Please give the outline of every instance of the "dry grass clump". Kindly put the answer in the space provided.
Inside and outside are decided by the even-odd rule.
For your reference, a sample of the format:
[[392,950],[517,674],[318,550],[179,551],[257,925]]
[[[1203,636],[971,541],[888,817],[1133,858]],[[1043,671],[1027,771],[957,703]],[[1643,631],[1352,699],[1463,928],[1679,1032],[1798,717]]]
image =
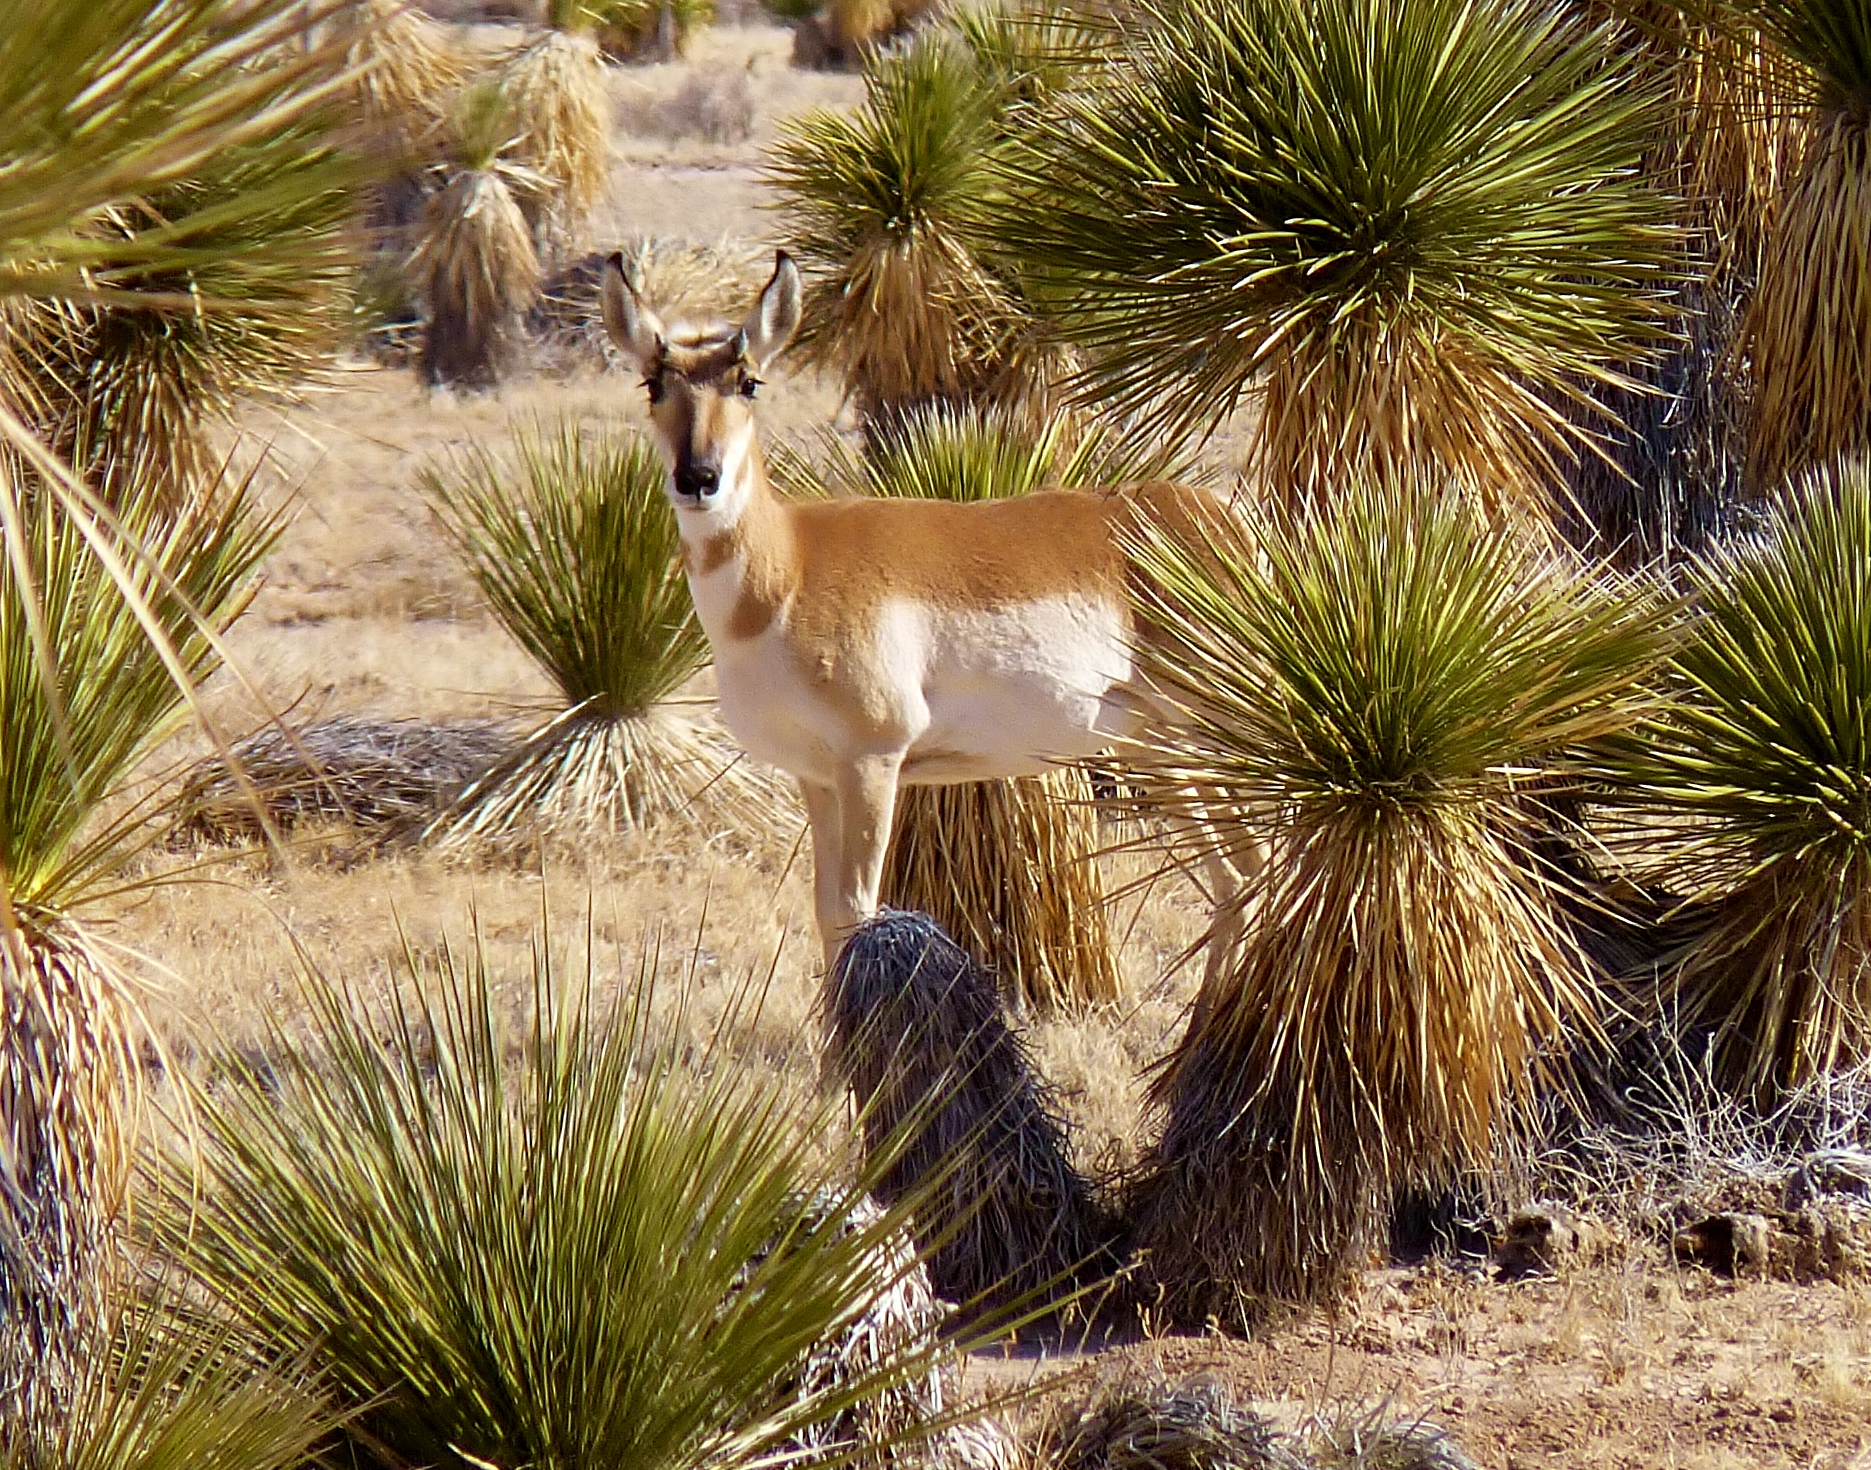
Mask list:
[[[255,840],[263,834],[262,813],[281,833],[311,821],[338,821],[373,830],[378,838],[392,838],[424,823],[468,782],[482,775],[513,747],[512,737],[491,723],[441,726],[418,720],[380,720],[343,715],[291,727],[270,726],[234,743],[228,757],[210,759],[189,775],[175,806],[178,833],[222,842]],[[237,764],[245,782],[233,775]]]
[[[766,281],[772,270],[772,255],[764,248],[726,239],[711,244],[637,236],[621,247],[626,273],[646,300],[653,300],[668,313],[668,320],[700,324],[735,319]],[[575,366],[614,360],[614,350],[604,329],[600,309],[601,285],[607,255],[592,252],[547,277],[530,321],[533,330],[549,348],[562,348]]]
[[936,1293],[963,1305],[1035,1300],[1111,1270],[1114,1229],[1069,1161],[1066,1138],[1019,1035],[1008,1027],[993,980],[925,915],[887,911],[847,938],[830,978],[826,1002],[830,1027],[829,1065],[858,1098],[867,1153],[877,1166],[880,1198],[909,1202]]
[[606,56],[616,61],[673,60],[684,55],[696,31],[710,23],[716,14],[714,0],[581,0],[581,11],[594,19],[596,39]]
[[1644,609],[1482,517],[1459,495],[1425,486],[1410,492],[1360,487],[1328,514],[1268,513],[1243,530],[1216,522],[1192,546],[1149,535],[1136,548],[1148,582],[1140,611],[1156,627],[1143,666],[1173,709],[1131,776],[1161,809],[1218,819],[1213,838],[1188,828],[1184,848],[1269,839],[1273,858],[1216,922],[1217,965],[1154,1089],[1166,1124],[1132,1192],[1136,1238],[1173,1322],[1236,1321],[1268,1300],[1311,1303],[1333,1298],[1361,1258],[1395,1190],[1441,1187],[1516,1131],[1535,1079],[1550,1074],[1566,1023],[1592,1026],[1597,994],[1590,966],[1553,902],[1559,878],[1534,852],[1544,813],[1528,803],[1532,774],[1561,785],[1579,743],[1627,728],[1657,642]]
[[1048,1470],[1305,1470],[1306,1462],[1273,1426],[1218,1385],[1203,1383],[1173,1384],[1151,1381],[1119,1383],[1054,1413],[1040,1430],[1036,1450],[1037,1462]]
[[592,437],[567,420],[555,429],[521,432],[505,460],[477,448],[423,474],[423,486],[443,528],[502,624],[551,677],[569,706],[463,790],[428,827],[426,835],[454,844],[502,843],[542,831],[581,835],[597,830],[642,830],[671,821],[698,823],[717,812],[735,826],[762,826],[789,805],[777,781],[747,766],[723,732],[676,709],[670,699],[708,660],[708,642],[694,615],[679,559],[679,536],[665,496],[666,470],[648,442],[634,432]]
[[468,60],[448,29],[405,0],[356,0],[335,10],[332,21],[344,44],[342,68],[349,79],[350,97],[370,136],[396,163],[411,164],[421,159],[447,122],[452,96],[467,77]]
[[1439,1427],[1426,1423],[1400,1423],[1387,1421],[1381,1412],[1335,1426],[1308,1441],[1311,1463],[1320,1470],[1477,1470],[1476,1463]]

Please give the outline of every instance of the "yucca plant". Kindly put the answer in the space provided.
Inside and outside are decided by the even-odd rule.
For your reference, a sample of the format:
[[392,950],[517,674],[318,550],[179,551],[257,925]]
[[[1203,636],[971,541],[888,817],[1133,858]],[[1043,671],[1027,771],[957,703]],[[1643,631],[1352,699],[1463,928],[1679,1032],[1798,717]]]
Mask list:
[[524,314],[536,298],[542,274],[531,228],[518,200],[549,187],[542,177],[515,160],[524,128],[497,84],[483,83],[465,89],[457,99],[450,125],[450,160],[439,168],[440,187],[426,204],[419,238],[409,264],[409,275],[420,287],[428,317],[419,367],[431,384],[477,388],[491,387],[513,364],[521,347]]
[[664,488],[668,474],[649,442],[630,430],[592,437],[570,422],[518,433],[505,459],[476,448],[422,474],[423,488],[444,530],[500,622],[558,686],[567,705],[487,774],[470,783],[429,829],[429,835],[455,842],[507,839],[544,830],[579,836],[598,830],[645,829],[674,819],[699,823],[707,810],[725,810],[756,825],[770,821],[782,793],[744,765],[725,736],[671,700],[708,661],[708,641],[694,615],[680,563],[680,541]]
[[[927,913],[994,973],[1013,1000],[1043,1008],[1113,1002],[1122,988],[1107,926],[1104,887],[1095,856],[1100,845],[1092,782],[1083,770],[1070,766],[1042,776],[941,786],[906,785],[900,788],[880,892],[883,904]],[[834,436],[823,437],[824,469],[815,471],[797,452],[776,456],[776,475],[793,492],[859,494],[967,501],[999,499],[1043,489],[1107,485],[1182,467],[1156,448],[1094,423],[1071,444],[1062,419],[1036,429],[1013,410],[936,404],[909,411],[873,436],[869,454],[860,455]]]
[[364,145],[377,155],[382,173],[369,190],[365,212],[370,246],[379,258],[372,261],[380,277],[392,261],[406,257],[413,243],[411,234],[427,191],[427,172],[446,146],[447,126],[454,97],[467,78],[470,60],[445,27],[405,0],[357,0],[338,11],[332,25],[344,44],[340,65],[349,79],[345,104],[361,129]]
[[[0,1006],[6,1017],[0,1064],[0,1308],[6,1317],[7,1382],[22,1361],[34,1364],[33,1384],[57,1382],[66,1330],[96,1307],[92,1269],[121,1183],[125,1093],[141,1073],[120,965],[76,916],[84,900],[102,896],[138,840],[138,822],[114,802],[116,785],[218,662],[219,633],[236,610],[271,527],[227,484],[186,492],[164,507],[148,486],[123,485],[113,509],[41,437],[18,351],[0,355],[0,655]],[[330,243],[297,228],[247,228],[324,197],[348,168],[328,154],[317,167],[291,168],[341,75],[330,46],[311,32],[329,8],[296,0],[259,0],[233,8],[212,0],[0,0],[0,154],[0,305],[13,329],[30,307],[58,302],[167,308],[191,320],[239,306],[203,291],[137,292],[152,275],[185,281],[238,253],[250,281],[321,269]],[[272,158],[269,187],[239,191],[175,228],[109,229],[161,191],[185,188],[234,158],[257,169]]]
[[1774,502],[1761,535],[1710,550],[1697,565],[1695,610],[1669,671],[1670,698],[1618,762],[1626,796],[1642,819],[1633,831],[1647,849],[1668,841],[1667,880],[1706,905],[1691,937],[1663,966],[1657,1003],[1663,1015],[1713,1047],[1716,1075],[1759,1100],[1871,1057],[1871,584],[1871,468],[1860,462],[1815,472]]
[[1864,0],[1732,0],[1724,8],[1734,18],[1757,29],[1785,62],[1781,72],[1797,122],[1797,159],[1774,211],[1758,284],[1744,325],[1757,386],[1748,449],[1754,484],[1768,490],[1816,465],[1871,449],[1871,4]]
[[595,23],[595,38],[605,55],[617,61],[673,60],[685,55],[695,33],[715,20],[715,0],[584,0],[580,7]]
[[538,252],[550,264],[576,252],[591,214],[603,198],[608,184],[610,108],[607,69],[597,41],[587,32],[593,17],[575,0],[555,0],[548,8],[548,28],[507,57],[500,70],[500,87],[521,129],[514,156],[545,183],[522,201],[533,224]]
[[244,606],[278,522],[250,505],[243,482],[217,482],[176,508],[154,487],[124,503],[119,516],[139,551],[107,569],[74,516],[10,456],[0,459],[7,497],[20,510],[0,568],[0,897],[0,1229],[0,1335],[8,1349],[0,1380],[26,1362],[56,1376],[56,1355],[95,1307],[92,1273],[125,1183],[127,1119],[140,1072],[139,1007],[119,954],[80,919],[86,905],[147,880],[121,875],[125,862],[152,839],[159,808],[125,797],[125,783],[141,758],[172,729],[185,704],[177,681],[198,683],[218,665],[217,636]]
[[[875,1315],[922,1271],[902,1244],[913,1201],[883,1213],[838,1172],[834,1139],[845,1103],[735,1062],[730,1037],[753,1018],[744,993],[709,1042],[651,1004],[652,955],[613,1010],[595,1003],[591,973],[568,985],[553,975],[544,941],[535,951],[531,1019],[511,1024],[478,944],[463,961],[408,959],[420,988],[363,996],[309,971],[304,1024],[272,1026],[257,1069],[247,1051],[216,1054],[217,1083],[198,1090],[201,1178],[185,1154],[168,1167],[162,1237],[206,1279],[223,1287],[252,1331],[277,1344],[314,1344],[313,1364],[356,1417],[355,1452],[368,1463],[661,1470],[784,1463],[809,1444],[820,1453],[879,1452],[942,1426],[940,1401],[911,1402],[952,1351],[934,1332],[939,1310],[886,1321]],[[854,1327],[870,1334],[837,1362],[836,1345]],[[868,1419],[876,1441],[853,1443],[852,1424]],[[886,1428],[875,1413],[894,1397],[898,1422]]]
[[1611,366],[1660,333],[1658,296],[1670,244],[1655,197],[1634,175],[1659,119],[1654,96],[1609,55],[1605,31],[1544,0],[1227,0],[1201,5],[1145,0],[1119,54],[1036,115],[1001,162],[1009,198],[999,231],[1005,251],[1058,331],[1089,354],[1077,390],[1171,431],[1212,429],[1245,400],[1258,404],[1249,432],[1249,466],[1287,501],[1325,496],[1354,477],[1458,474],[1495,497],[1543,496],[1574,440],[1560,405],[1619,375]]
[[[291,389],[317,372],[338,336],[353,259],[350,237],[357,215],[357,188],[328,136],[309,126],[218,155],[193,177],[97,215],[90,233],[133,249],[138,235],[157,233],[189,259],[170,268],[117,269],[107,304],[84,296],[33,301],[11,323],[15,363],[28,380],[27,417],[51,448],[113,499],[124,486],[159,482],[176,494],[212,473],[215,459],[209,432],[227,423],[243,395]],[[273,248],[282,236],[294,242],[284,254]],[[271,195],[273,208],[255,204]]]
[[330,1406],[296,1355],[272,1362],[225,1316],[200,1300],[194,1284],[170,1275],[147,1282],[125,1281],[60,1397],[38,1396],[27,1411],[0,1421],[0,1470],[302,1470],[341,1426],[344,1417]]
[[1148,804],[1173,813],[1198,795],[1208,835],[1185,829],[1185,843],[1270,841],[1273,859],[1216,921],[1212,942],[1227,945],[1153,1091],[1166,1120],[1132,1197],[1137,1238],[1172,1316],[1187,1323],[1250,1312],[1267,1299],[1316,1303],[1339,1290],[1400,1187],[1435,1187],[1490,1157],[1573,1024],[1593,1026],[1595,980],[1554,903],[1560,876],[1535,853],[1576,746],[1625,728],[1635,716],[1639,681],[1657,655],[1656,614],[1504,526],[1491,527],[1457,488],[1360,484],[1318,514],[1286,509],[1175,541],[1157,532],[1136,546],[1148,587],[1139,610],[1153,627],[1142,656],[1167,710],[1132,775]]
[[815,110],[785,125],[768,171],[797,254],[810,275],[798,343],[805,360],[833,369],[865,418],[879,421],[929,402],[1042,403],[1059,362],[1050,338],[1007,270],[987,262],[983,244],[997,227],[1002,197],[991,162],[1005,140],[1014,93],[1002,69],[982,63],[959,31],[928,28],[898,49],[873,55],[865,63],[865,101],[855,113]]

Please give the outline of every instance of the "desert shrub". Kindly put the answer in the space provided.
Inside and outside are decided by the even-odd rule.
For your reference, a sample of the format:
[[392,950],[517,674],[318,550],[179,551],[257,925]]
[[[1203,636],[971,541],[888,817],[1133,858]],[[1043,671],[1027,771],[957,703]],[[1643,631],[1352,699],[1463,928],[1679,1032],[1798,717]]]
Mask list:
[[436,169],[438,187],[427,201],[408,272],[423,297],[427,319],[420,361],[421,373],[431,384],[477,388],[491,387],[517,361],[523,344],[522,323],[538,292],[541,270],[533,234],[518,199],[548,187],[541,177],[517,162],[513,153],[523,128],[497,85],[481,83],[459,94],[448,128],[448,161]]
[[1153,806],[1172,812],[1194,800],[1212,829],[1185,828],[1184,846],[1267,839],[1272,859],[1216,920],[1217,964],[1153,1090],[1165,1125],[1132,1195],[1138,1242],[1175,1320],[1235,1319],[1268,1298],[1315,1303],[1336,1293],[1400,1188],[1441,1186],[1517,1131],[1536,1080],[1551,1074],[1567,1024],[1591,1029],[1597,1005],[1593,970],[1554,903],[1563,876],[1537,852],[1581,743],[1630,726],[1642,678],[1659,651],[1654,612],[1505,528],[1489,529],[1472,503],[1433,484],[1401,490],[1363,485],[1326,513],[1266,513],[1239,529],[1219,522],[1190,542],[1147,536],[1136,548],[1145,574],[1143,672],[1161,688],[1169,711],[1132,776]]
[[[753,1016],[744,995],[702,1046],[652,1004],[650,958],[613,1008],[598,1005],[590,973],[568,985],[553,974],[544,943],[536,952],[529,1016],[513,1025],[479,950],[422,965],[417,988],[367,996],[308,972],[304,1025],[270,1027],[261,1068],[229,1049],[214,1056],[215,1085],[196,1090],[200,1160],[180,1152],[165,1166],[157,1227],[168,1249],[221,1288],[250,1331],[291,1351],[302,1346],[353,1416],[355,1453],[371,1464],[437,1464],[455,1460],[540,1467],[748,1465],[813,1444],[832,1455],[859,1448],[826,1427],[926,1380],[948,1360],[929,1301],[826,1369],[823,1354],[922,1269],[901,1242],[906,1210],[875,1211],[826,1146],[843,1105],[735,1064],[728,1038]],[[941,1428],[941,1417],[904,1412],[872,1450]]]
[[144,1031],[136,986],[120,949],[100,939],[80,918],[87,905],[151,881],[122,870],[159,835],[164,795],[137,800],[129,782],[139,763],[179,723],[191,690],[220,665],[220,636],[250,598],[257,566],[273,542],[278,522],[250,505],[242,482],[217,482],[174,507],[166,487],[154,485],[124,500],[112,535],[82,521],[6,453],[0,451],[0,493],[13,510],[0,572],[0,965],[0,1143],[8,1164],[0,1208],[0,1419],[32,1411],[36,1395],[54,1394],[87,1350],[109,1225],[123,1195],[140,1085]]
[[72,1371],[56,1395],[37,1394],[26,1412],[0,1420],[0,1470],[302,1470],[343,1423],[297,1357],[268,1363],[265,1353],[193,1290],[193,1284],[169,1275],[144,1283],[120,1282],[112,1303],[73,1356]]
[[962,32],[931,27],[898,49],[870,56],[865,65],[865,101],[855,114],[817,110],[785,124],[770,171],[808,282],[798,348],[806,360],[835,370],[867,419],[884,419],[930,402],[997,402],[1016,407],[1044,394],[1059,364],[1049,338],[1009,271],[991,260],[984,244],[999,226],[1001,193],[991,164],[1004,143],[1014,94],[1002,71],[977,58]]
[[1668,700],[1617,764],[1624,798],[1639,819],[1633,840],[1670,843],[1665,881],[1703,905],[1699,922],[1661,963],[1658,1007],[1687,1033],[1707,1036],[1727,1084],[1762,1096],[1871,1059],[1871,608],[1864,569],[1871,564],[1871,470],[1862,462],[1813,473],[1773,502],[1760,535],[1713,548],[1697,563],[1695,607],[1670,669]]
[[531,171],[541,183],[520,198],[533,228],[538,255],[550,264],[566,257],[578,249],[592,213],[604,197],[609,177],[611,112],[607,71],[596,40],[578,32],[549,28],[507,57],[500,68],[498,84],[519,129],[513,150],[514,160]]
[[1544,499],[1555,462],[1575,442],[1559,404],[1617,376],[1614,363],[1659,336],[1669,236],[1655,196],[1636,176],[1657,121],[1654,93],[1615,60],[1604,28],[1539,0],[1476,7],[1457,0],[1328,0],[1314,4],[1242,0],[1199,6],[1145,3],[1111,63],[1035,112],[996,165],[1006,201],[999,234],[1025,288],[1057,332],[1088,354],[1076,388],[1169,430],[1212,429],[1245,400],[1258,405],[1247,448],[1251,467],[1286,499],[1334,494],[1354,475],[1462,474],[1487,495]]
[[1815,466],[1871,450],[1871,7],[1862,0],[1733,0],[1720,9],[1745,26],[1756,27],[1785,63],[1773,73],[1795,118],[1795,160],[1771,217],[1760,277],[1744,325],[1758,391],[1748,447],[1755,486],[1770,489]]

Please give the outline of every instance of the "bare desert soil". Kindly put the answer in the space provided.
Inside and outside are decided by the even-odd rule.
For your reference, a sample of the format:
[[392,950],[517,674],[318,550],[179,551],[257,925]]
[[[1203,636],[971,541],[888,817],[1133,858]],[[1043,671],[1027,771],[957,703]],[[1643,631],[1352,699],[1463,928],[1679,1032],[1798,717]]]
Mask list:
[[[983,1381],[1011,1382],[1071,1365],[1100,1378],[1135,1371],[1220,1377],[1294,1422],[1372,1411],[1442,1423],[1482,1467],[1660,1470],[1664,1467],[1871,1467],[1871,1285],[1725,1282],[1636,1247],[1612,1264],[1510,1285],[1440,1266],[1373,1269],[1356,1303],[1256,1342],[1162,1340],[1044,1361],[1022,1356],[977,1365]],[[325,850],[239,856],[118,914],[111,935],[146,955],[181,1058],[203,1026],[238,1045],[292,1014],[299,959],[364,986],[398,976],[403,948],[479,942],[519,1005],[543,917],[554,957],[575,971],[587,951],[600,978],[632,976],[647,952],[660,978],[686,977],[703,1027],[747,976],[772,974],[765,1011],[739,1048],[747,1063],[815,1079],[817,969],[800,814],[781,809],[765,831],[727,830],[651,840],[603,837],[514,861],[448,862],[421,853],[335,862]],[[415,487],[418,468],[473,441],[496,443],[516,424],[569,414],[587,423],[639,421],[633,381],[589,372],[522,381],[480,398],[428,393],[406,371],[351,365],[295,405],[253,405],[245,423],[249,444],[272,446],[266,493],[292,498],[296,519],[268,569],[268,585],[232,642],[263,704],[309,717],[341,713],[442,722],[497,719],[522,728],[551,710],[549,685],[487,615],[443,545]],[[614,187],[593,244],[635,237],[727,247],[753,257],[780,232],[761,180],[761,153],[778,119],[808,105],[851,105],[861,91],[855,78],[793,72],[784,30],[746,26],[704,35],[689,61],[618,72]],[[1201,928],[1192,892],[1169,878],[1117,908],[1130,997],[1121,1008],[1033,1026],[1035,1051],[1073,1122],[1087,1167],[1122,1166],[1147,1132],[1141,1076],[1176,1035],[1192,981],[1173,961]],[[771,433],[804,435],[831,421],[840,405],[830,385],[794,378],[762,396]],[[231,730],[260,718],[252,694],[221,678],[214,707]],[[720,120],[750,113],[751,131],[722,142]]]

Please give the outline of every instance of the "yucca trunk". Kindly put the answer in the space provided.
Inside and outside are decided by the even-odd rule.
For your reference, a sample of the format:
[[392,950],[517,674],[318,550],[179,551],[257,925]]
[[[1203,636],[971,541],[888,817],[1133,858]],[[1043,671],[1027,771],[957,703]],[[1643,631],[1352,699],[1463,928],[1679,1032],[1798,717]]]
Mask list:
[[76,930],[60,922],[23,929],[5,894],[0,894],[0,1170],[0,1424],[56,1408],[65,1401],[90,1351],[103,1307],[111,1223],[124,1196],[138,1063],[131,1025],[132,1010],[118,982]]
[[1102,880],[1096,857],[1100,839],[1091,782],[1073,768],[1038,777],[948,786],[907,786],[900,791],[880,892],[885,906],[925,912],[997,977],[1004,993],[1022,1008],[1047,1009],[1117,1001],[1123,992],[1108,929]]
[[1871,450],[1871,117],[1861,113],[1827,118],[1813,125],[1795,181],[1775,217],[1745,324],[1757,388],[1749,448],[1750,475],[1756,488],[1768,491],[1806,470]]

